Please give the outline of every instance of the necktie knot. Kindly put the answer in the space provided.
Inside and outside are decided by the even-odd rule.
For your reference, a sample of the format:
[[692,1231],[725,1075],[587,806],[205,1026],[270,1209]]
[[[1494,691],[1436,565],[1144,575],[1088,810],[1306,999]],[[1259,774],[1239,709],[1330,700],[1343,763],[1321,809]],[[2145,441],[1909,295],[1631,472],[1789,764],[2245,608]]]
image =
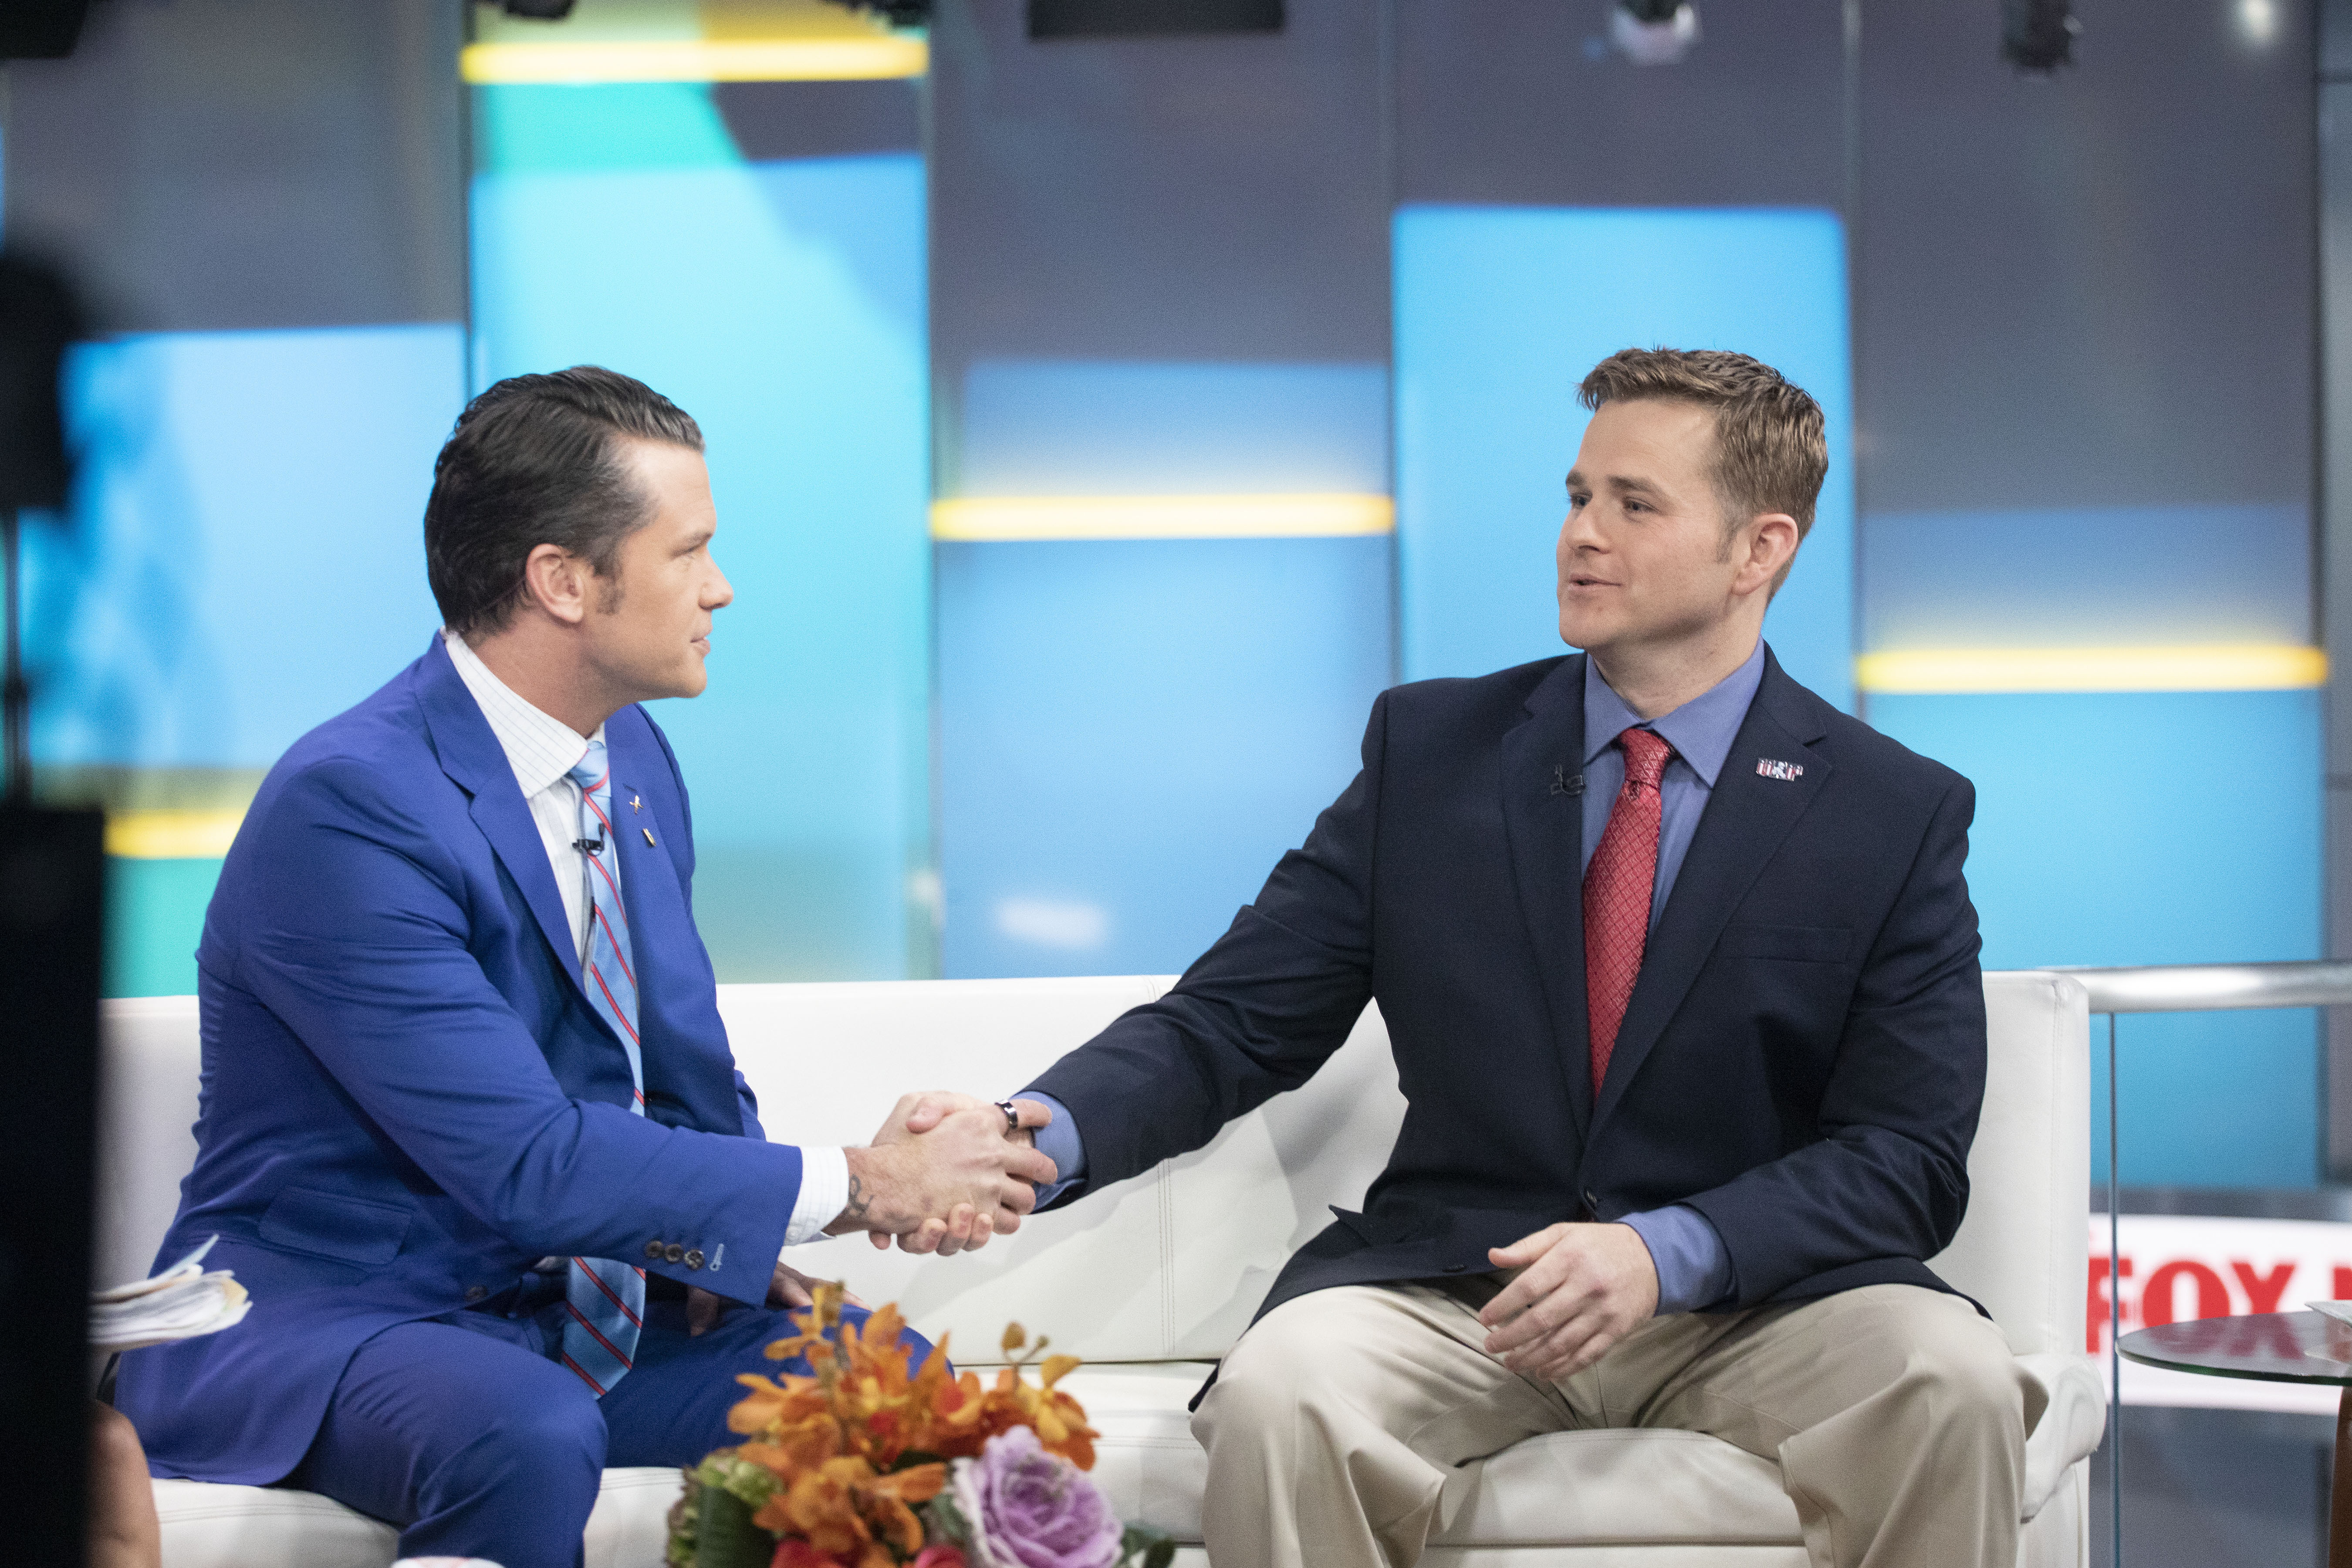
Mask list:
[[1619,741],[1626,758],[1626,783],[1657,790],[1660,786],[1664,770],[1673,752],[1671,744],[1653,731],[1637,726],[1629,728],[1621,733]]
[[586,795],[593,795],[604,782],[607,771],[607,748],[603,741],[590,740],[584,756],[568,771],[567,776]]

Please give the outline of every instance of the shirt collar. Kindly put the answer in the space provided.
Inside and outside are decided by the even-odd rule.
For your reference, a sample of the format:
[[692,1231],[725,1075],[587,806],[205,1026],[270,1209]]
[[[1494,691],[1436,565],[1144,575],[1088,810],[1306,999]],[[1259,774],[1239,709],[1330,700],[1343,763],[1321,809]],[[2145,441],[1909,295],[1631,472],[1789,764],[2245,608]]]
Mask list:
[[445,628],[442,637],[451,661],[491,727],[526,798],[537,795],[564,776],[587,752],[591,739],[603,741],[605,730],[600,725],[593,738],[583,738],[575,729],[522,699],[494,674],[460,636]]
[[1760,684],[1764,650],[1761,641],[1742,666],[1705,692],[1654,721],[1643,721],[1607,683],[1590,657],[1586,659],[1584,693],[1585,733],[1584,765],[1588,765],[1627,728],[1645,725],[1667,741],[1708,789],[1712,788]]

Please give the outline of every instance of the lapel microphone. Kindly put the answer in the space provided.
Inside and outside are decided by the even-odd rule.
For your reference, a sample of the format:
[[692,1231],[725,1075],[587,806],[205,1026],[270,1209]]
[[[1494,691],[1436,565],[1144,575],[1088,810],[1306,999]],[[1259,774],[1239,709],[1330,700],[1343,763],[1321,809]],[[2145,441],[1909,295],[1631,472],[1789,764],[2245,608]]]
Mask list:
[[572,847],[593,858],[600,856],[604,846],[604,839],[600,837],[593,840],[584,838],[575,839],[572,843]]
[[1585,792],[1585,778],[1580,773],[1572,776],[1567,775],[1564,764],[1554,767],[1549,793],[1555,795],[1579,796]]

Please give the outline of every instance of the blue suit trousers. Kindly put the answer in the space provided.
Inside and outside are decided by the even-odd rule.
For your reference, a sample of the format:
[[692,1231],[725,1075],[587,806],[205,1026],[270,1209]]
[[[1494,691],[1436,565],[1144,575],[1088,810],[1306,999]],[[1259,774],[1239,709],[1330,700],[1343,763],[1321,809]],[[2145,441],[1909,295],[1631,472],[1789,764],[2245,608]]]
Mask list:
[[[714,1448],[743,1440],[726,1426],[726,1413],[745,1394],[735,1373],[807,1373],[806,1360],[769,1361],[763,1347],[796,1331],[784,1311],[739,1307],[701,1337],[688,1336],[683,1300],[649,1300],[634,1370],[601,1401],[551,1354],[561,1337],[561,1293],[552,1304],[524,1298],[507,1310],[472,1310],[390,1328],[362,1344],[337,1385],[324,1421],[291,1483],[400,1526],[402,1557],[476,1557],[513,1568],[581,1568],[583,1532],[606,1466],[688,1467]],[[919,1360],[929,1344],[909,1331],[903,1339]],[[863,1321],[863,1310],[845,1307],[846,1320]]]

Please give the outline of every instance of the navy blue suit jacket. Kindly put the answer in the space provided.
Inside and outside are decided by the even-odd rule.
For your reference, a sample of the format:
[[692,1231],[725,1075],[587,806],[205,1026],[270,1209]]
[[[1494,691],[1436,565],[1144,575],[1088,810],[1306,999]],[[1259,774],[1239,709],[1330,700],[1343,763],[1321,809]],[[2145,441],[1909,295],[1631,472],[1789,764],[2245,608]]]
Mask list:
[[[691,914],[692,841],[687,792],[665,738],[640,707],[624,709],[606,724],[614,802],[643,801],[618,813],[623,890],[638,981],[646,1115],[631,1113],[632,1075],[619,1038],[590,1004],[547,852],[501,747],[436,637],[425,656],[365,701],[299,741],[265,780],[226,861],[198,951],[204,1066],[197,1157],[159,1262],[219,1234],[207,1266],[232,1268],[255,1298],[248,1320],[223,1334],[126,1354],[116,1392],[160,1474],[257,1485],[280,1479],[304,1457],[351,1352],[383,1327],[457,1310],[513,1285],[543,1255],[619,1258],[748,1303],[763,1300],[799,1189],[799,1151],[767,1143],[717,1013],[713,973]],[[700,1253],[703,1268],[651,1258],[649,1243]]]
[[[1597,1100],[1590,1082],[1580,870],[1583,657],[1575,655],[1470,679],[1393,688],[1374,703],[1357,777],[1228,930],[1162,1000],[1129,1013],[1034,1083],[1067,1106],[1085,1142],[1086,1176],[1061,1202],[1206,1143],[1224,1122],[1306,1079],[1341,1045],[1368,1000],[1379,1000],[1409,1106],[1390,1162],[1358,1213],[1344,1212],[1289,1262],[1260,1311],[1315,1289],[1486,1270],[1487,1251],[1553,1223],[1688,1203],[1714,1224],[1733,1259],[1739,1308],[1893,1281],[1942,1289],[1924,1262],[1949,1242],[1967,1207],[1967,1158],[1983,1095],[1985,1045],[1977,923],[1962,876],[1974,792],[1965,778],[1907,751],[1798,686],[1770,659],[1650,942]],[[1759,772],[1765,760],[1803,769],[1787,779]]]

